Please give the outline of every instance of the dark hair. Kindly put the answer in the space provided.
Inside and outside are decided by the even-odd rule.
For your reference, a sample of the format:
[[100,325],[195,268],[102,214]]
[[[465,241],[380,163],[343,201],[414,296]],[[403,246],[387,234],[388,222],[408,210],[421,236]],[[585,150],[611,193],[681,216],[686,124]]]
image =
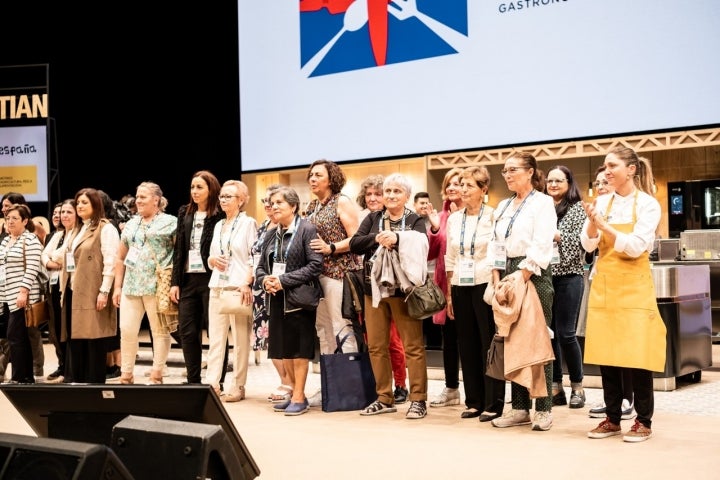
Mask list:
[[531,178],[531,182],[535,190],[544,191],[545,173],[538,169],[536,158],[531,153],[520,151],[515,151],[506,159],[515,158],[521,161],[522,166],[526,168],[533,168],[533,173]]
[[346,182],[346,178],[341,168],[334,162],[324,159],[313,161],[308,170],[306,176],[306,180],[309,180],[312,169],[316,166],[322,165],[327,169],[329,180],[329,185],[332,192],[334,194],[340,193]]
[[424,192],[417,192],[414,196],[414,202],[416,202],[421,198],[428,198],[429,200],[430,196],[429,194],[430,193],[422,191]]
[[[558,222],[558,224],[565,214],[566,214],[569,207],[582,200],[582,195],[578,186],[574,179],[572,172],[569,168],[563,165],[556,165],[548,170],[548,173],[554,170],[558,170],[562,172],[567,179],[568,189],[562,199],[555,206]],[[547,187],[546,187],[544,193],[547,193]]]
[[371,175],[364,179],[360,186],[360,191],[357,197],[356,196],[356,201],[360,207],[364,209],[367,208],[365,197],[368,189],[374,188],[382,192],[382,188],[384,180],[384,177],[381,175]]
[[32,219],[32,215],[29,207],[25,204],[14,203],[8,210],[8,213],[14,211],[18,212],[22,220],[28,220],[26,224],[25,229],[31,233],[35,231],[35,225]]
[[13,204],[18,204],[27,205],[27,202],[25,198],[22,194],[15,192],[6,192],[0,200],[0,203],[7,200]]
[[93,209],[93,213],[90,219],[91,224],[97,224],[105,215],[102,198],[97,189],[86,187],[77,192],[74,199],[77,206],[79,196],[85,195],[88,199]]
[[[205,181],[208,189],[207,212],[208,217],[213,216],[219,212],[219,196],[221,188],[220,182],[214,174],[207,170],[201,170],[193,173],[191,180],[199,177]],[[193,200],[191,194],[186,209],[186,215],[193,215],[197,210],[197,205]]]
[[[67,204],[71,205],[75,211],[75,225],[77,228],[78,222],[78,218],[76,210],[76,204],[75,199],[71,198],[68,198],[57,204],[59,205],[62,211],[62,206],[66,205]],[[60,225],[57,230],[61,230],[65,231],[66,230],[64,225],[60,221]],[[60,240],[64,242],[64,238]]]

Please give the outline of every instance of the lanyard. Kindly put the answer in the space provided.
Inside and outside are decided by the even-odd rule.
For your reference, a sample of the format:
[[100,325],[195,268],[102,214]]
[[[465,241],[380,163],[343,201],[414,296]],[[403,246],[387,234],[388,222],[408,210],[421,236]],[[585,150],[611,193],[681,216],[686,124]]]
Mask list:
[[147,232],[150,228],[157,218],[160,212],[157,212],[153,217],[149,223],[143,224],[141,217],[138,226],[133,234],[132,239],[132,243],[135,243],[137,234],[142,227],[143,233],[142,243],[138,246],[143,247],[147,236]]
[[[297,231],[300,218],[297,214],[293,224],[293,231],[282,258],[278,258],[277,261],[285,263],[289,250],[292,243],[295,235]],[[281,254],[281,238],[285,235],[281,231],[280,225],[277,229],[275,247],[275,251]]]
[[[195,238],[195,233],[197,228],[199,228],[203,227],[204,223],[204,219],[203,218],[203,223],[199,223],[197,219],[197,213],[196,211],[193,215],[193,219],[192,224],[190,242],[190,247],[191,249],[196,248]],[[199,248],[199,242],[197,243],[198,247],[197,248]]]
[[[230,258],[232,255],[231,244],[233,237],[233,233],[237,224],[240,215],[239,211],[232,224],[230,232],[228,236],[227,245],[227,251]],[[220,247],[221,255],[225,255],[222,245],[222,234],[220,240]],[[223,219],[223,224],[221,228],[221,233],[223,228],[224,228],[228,218]]]
[[[385,219],[388,223],[386,230],[390,230],[389,222],[390,224],[389,213],[387,216],[383,214],[384,215],[380,215],[379,222],[379,231],[383,231],[383,222]],[[401,231],[405,231],[406,217],[406,212],[404,209],[403,214],[403,215],[401,219]]]
[[[514,222],[516,218],[526,202],[535,192],[534,188],[527,197],[523,201],[513,215],[508,225],[504,238],[507,239],[511,233]],[[505,211],[512,202],[513,199],[517,197],[517,193],[510,198],[497,218],[501,218]],[[494,237],[496,232],[493,232]]]
[[[467,215],[467,206],[463,212],[463,219],[461,227],[460,246],[460,255],[464,257],[464,245],[465,227]],[[473,257],[474,255],[475,240],[480,220],[483,214],[484,208],[484,204],[483,204],[478,215],[475,230],[472,237],[470,251],[470,256]]]

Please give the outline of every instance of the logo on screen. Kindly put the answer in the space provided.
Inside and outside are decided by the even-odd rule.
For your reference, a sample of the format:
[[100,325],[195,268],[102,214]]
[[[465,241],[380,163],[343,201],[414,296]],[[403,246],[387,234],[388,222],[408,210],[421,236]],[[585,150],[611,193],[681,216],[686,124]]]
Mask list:
[[311,77],[376,67],[460,53],[468,38],[467,0],[299,0],[300,26],[301,70],[305,76]]

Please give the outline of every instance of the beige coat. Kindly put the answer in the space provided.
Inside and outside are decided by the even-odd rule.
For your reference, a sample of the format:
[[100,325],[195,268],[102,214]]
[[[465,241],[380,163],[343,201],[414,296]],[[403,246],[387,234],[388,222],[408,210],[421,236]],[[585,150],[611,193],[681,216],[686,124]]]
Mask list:
[[[101,250],[101,230],[108,221],[104,218],[99,224],[88,228],[74,251],[75,269],[75,274],[72,304],[72,312],[68,311],[65,299],[68,289],[63,289],[62,306],[62,340],[67,342],[67,316],[70,312],[72,316],[72,326],[71,339],[97,339],[116,335],[117,327],[117,309],[110,299],[102,312],[96,309],[97,299],[103,279],[103,256]],[[67,287],[68,274],[63,267],[60,280],[62,285]],[[112,299],[112,289],[107,298]]]
[[504,349],[504,366],[505,378],[527,388],[531,398],[548,397],[547,385],[543,365],[554,360],[554,355],[541,304],[533,283],[524,281],[521,270],[502,278],[496,286],[493,301],[494,316],[499,335],[505,336]]

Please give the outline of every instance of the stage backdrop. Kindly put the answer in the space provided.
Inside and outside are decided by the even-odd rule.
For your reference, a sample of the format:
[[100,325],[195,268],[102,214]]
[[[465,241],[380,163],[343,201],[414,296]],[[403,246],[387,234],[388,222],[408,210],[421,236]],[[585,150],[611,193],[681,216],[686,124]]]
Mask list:
[[507,2],[488,0],[312,0],[238,1],[242,171],[258,171],[306,165],[319,158],[352,161],[691,128],[720,124],[720,97],[716,91],[720,62],[714,61],[720,48],[720,3],[716,0],[526,0]]

